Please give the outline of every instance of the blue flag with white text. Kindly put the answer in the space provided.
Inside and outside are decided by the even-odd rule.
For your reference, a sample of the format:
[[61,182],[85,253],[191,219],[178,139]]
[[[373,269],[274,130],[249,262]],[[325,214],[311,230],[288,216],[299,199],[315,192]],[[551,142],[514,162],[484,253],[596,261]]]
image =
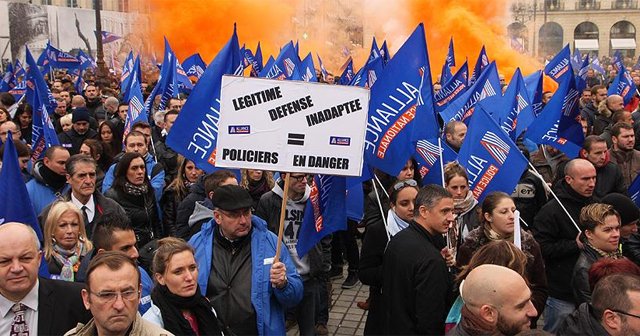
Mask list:
[[269,69],[265,67],[261,73],[261,77],[280,80],[284,79],[293,80],[302,80],[301,68],[298,55],[292,42],[291,41],[282,48],[280,53]]
[[473,73],[469,79],[469,86],[473,85],[478,78],[484,71],[484,70],[490,63],[488,56],[486,52],[485,46],[483,45],[479,53],[477,60],[475,64]]
[[549,63],[545,65],[544,73],[554,79],[557,83],[561,83],[568,76],[574,76],[570,60],[571,56],[568,44],[560,51],[554,57]]
[[433,139],[425,139],[417,141],[414,157],[418,166],[417,170],[421,177],[423,185],[432,184],[442,185],[442,167],[448,163],[456,160],[458,155],[445,141],[431,138]]
[[609,87],[607,95],[610,96],[615,94],[623,97],[624,103],[625,105],[629,103],[637,91],[637,89],[630,74],[622,64],[621,69],[616,77]]
[[481,106],[476,106],[476,110],[472,116],[466,137],[475,141],[464,141],[458,154],[458,162],[466,169],[469,181],[470,190],[477,201],[481,202],[490,193],[494,191],[502,191],[508,194],[512,193],[527,165],[527,160],[515,144]]
[[598,72],[602,75],[604,75],[606,73],[604,69],[601,65],[598,57],[593,57],[591,61],[591,68],[595,70],[594,71]]
[[[342,230],[346,230],[347,226],[346,203],[346,178],[340,176],[320,175],[316,175],[313,181],[309,198],[305,207],[303,221],[300,228],[296,248],[297,253],[300,258],[304,257],[320,240],[329,234]],[[291,234],[293,239],[294,231]]]
[[342,85],[349,85],[354,78],[355,78],[355,74],[353,66],[353,61],[351,57],[348,58],[348,59],[341,69],[343,69],[343,71],[340,76],[339,81],[337,84]]
[[301,65],[301,70],[302,80],[306,82],[317,82],[317,78],[315,73],[315,69],[313,61],[312,53],[310,51],[307,56],[302,60]]
[[[517,68],[503,97],[500,98],[501,103],[497,104],[482,104],[486,111],[494,111],[493,118],[497,121],[499,126],[506,132],[513,141],[534,121],[532,109],[528,93],[527,93],[524,81],[519,68]],[[484,103],[489,100],[481,102]]]
[[383,43],[383,44],[380,49],[380,53],[382,58],[383,58],[383,65],[386,65],[389,61],[391,58],[391,56],[388,49],[386,39]]
[[533,119],[537,118],[543,108],[542,104],[543,84],[543,79],[544,77],[541,70],[539,70],[523,78],[529,97],[530,101],[532,105]]
[[449,104],[454,101],[460,96],[466,92],[468,88],[468,64],[466,61],[458,70],[454,76],[447,83],[443,83],[440,91],[434,95],[434,108],[436,112],[444,111]]
[[68,53],[62,51],[54,47],[48,42],[45,50],[48,61],[51,68],[58,69],[77,69],[81,67],[81,62],[74,56]]
[[614,69],[618,71],[618,73],[623,66],[623,60],[624,60],[620,50],[616,50],[613,56],[611,63],[613,65]]
[[579,69],[578,73],[575,78],[576,82],[576,87],[579,92],[582,92],[586,87],[587,73],[589,69],[589,56],[587,53],[584,60],[581,65],[579,65],[578,69]]
[[574,76],[569,76],[566,80],[562,81],[558,89],[544,108],[535,122],[530,125],[526,134],[527,138],[538,144],[548,144],[564,152],[569,158],[573,158],[577,157],[584,141],[584,135],[582,130],[582,126],[579,121],[580,114],[578,101],[581,93],[576,90]]
[[319,63],[319,66],[321,71],[321,75],[324,81],[325,79],[325,82],[328,76],[328,72],[326,68],[325,68],[319,55],[318,53],[317,55]]
[[9,63],[6,68],[5,70],[6,70],[4,74],[0,83],[0,92],[8,92],[11,88],[11,84],[13,80],[14,76],[13,64]]
[[221,86],[221,79],[223,74],[242,75],[243,70],[242,57],[239,52],[239,45],[236,30],[234,25],[233,35],[209,65],[200,79],[193,89],[180,114],[176,120],[166,140],[167,145],[193,162],[207,173],[215,172],[215,152],[218,135],[218,128]]
[[182,65],[185,70],[187,76],[193,76],[199,79],[202,75],[206,69],[206,65],[202,59],[199,53],[195,53],[184,60]]
[[[102,39],[102,43],[105,44],[106,44],[117,41],[119,39],[121,39],[121,37],[110,32],[105,31],[101,31]],[[97,32],[95,31],[94,32],[97,36]]]
[[628,194],[633,201],[636,205],[636,206],[640,207],[640,175],[637,175],[636,177],[631,184],[628,189]]
[[89,68],[95,69],[97,66],[95,61],[91,56],[87,55],[84,51],[80,50],[79,51],[77,57],[80,62],[81,62],[80,69],[81,70],[85,70]]

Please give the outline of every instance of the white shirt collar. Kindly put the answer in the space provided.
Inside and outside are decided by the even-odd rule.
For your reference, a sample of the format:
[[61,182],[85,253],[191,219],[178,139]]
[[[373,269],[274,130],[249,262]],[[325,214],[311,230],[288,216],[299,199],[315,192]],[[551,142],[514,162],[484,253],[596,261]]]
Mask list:
[[92,217],[91,215],[95,212],[95,204],[94,197],[92,194],[89,199],[89,200],[86,204],[82,204],[74,195],[72,191],[71,194],[71,202],[76,205],[79,209],[82,209],[83,205],[87,207],[87,211],[89,218],[93,218]]
[[[32,289],[29,292],[23,299],[19,301],[29,308],[34,311],[38,311],[38,302],[39,284],[39,280],[36,280],[36,282]],[[5,317],[9,312],[13,306],[16,302],[10,300],[1,295],[0,296],[0,317]]]

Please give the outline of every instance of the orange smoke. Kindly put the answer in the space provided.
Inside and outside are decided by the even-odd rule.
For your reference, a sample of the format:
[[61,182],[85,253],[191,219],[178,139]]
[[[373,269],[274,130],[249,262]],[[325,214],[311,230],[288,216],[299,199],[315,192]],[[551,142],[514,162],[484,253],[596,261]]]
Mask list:
[[[233,23],[237,23],[240,43],[255,51],[256,43],[261,42],[264,63],[270,54],[276,56],[280,47],[290,40],[300,40],[300,56],[304,57],[309,52],[320,54],[327,68],[335,74],[346,58],[341,51],[346,47],[352,54],[356,68],[360,67],[366,59],[373,35],[377,38],[379,47],[386,38],[392,55],[420,21],[425,23],[433,78],[439,75],[446,55],[450,37],[454,38],[457,67],[464,63],[465,57],[469,59],[469,68],[472,70],[481,47],[485,45],[489,58],[497,62],[500,73],[509,79],[518,66],[525,75],[543,67],[535,59],[512,50],[506,36],[506,27],[510,22],[508,10],[508,0],[403,0],[397,1],[375,0],[322,0],[318,2],[306,0],[257,1],[247,0],[181,0],[157,0],[151,5],[150,32],[144,32],[159,57],[163,52],[163,36],[167,37],[173,49],[180,60],[196,52],[200,53],[206,63],[210,62],[231,35]],[[363,47],[355,46],[341,39],[345,34],[345,26],[327,24],[327,17],[341,11],[363,24]]]

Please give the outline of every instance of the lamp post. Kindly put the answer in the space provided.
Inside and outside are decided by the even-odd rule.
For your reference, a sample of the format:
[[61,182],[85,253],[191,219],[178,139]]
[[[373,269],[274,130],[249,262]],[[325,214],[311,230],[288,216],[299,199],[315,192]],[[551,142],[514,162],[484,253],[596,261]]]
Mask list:
[[105,64],[104,57],[102,36],[101,17],[101,10],[102,0],[94,0],[96,27],[97,50],[96,61],[97,66],[96,75],[97,81],[100,83],[107,83],[107,70]]

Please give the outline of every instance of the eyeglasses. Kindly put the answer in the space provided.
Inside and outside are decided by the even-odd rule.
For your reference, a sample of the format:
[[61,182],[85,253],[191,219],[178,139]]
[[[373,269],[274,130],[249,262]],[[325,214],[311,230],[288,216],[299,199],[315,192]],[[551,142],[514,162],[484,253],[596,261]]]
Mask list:
[[302,182],[306,177],[307,179],[307,175],[299,175],[293,176],[295,175],[290,175],[290,178],[294,179],[298,182]]
[[614,309],[608,309],[614,312],[628,316],[635,317],[640,319],[640,315],[637,315],[626,312],[620,310]]
[[219,212],[228,217],[236,220],[241,218],[242,217],[250,217],[251,215],[251,209],[243,209],[237,210],[230,212],[218,209]]
[[417,186],[417,182],[416,181],[412,179],[408,179],[397,183],[393,186],[394,191],[397,191],[405,187],[411,186],[409,187],[415,187]]
[[123,301],[132,301],[138,298],[139,292],[138,290],[127,290],[122,292],[109,291],[99,292],[89,292],[94,295],[101,301],[107,303],[111,303],[115,302],[120,295]]

